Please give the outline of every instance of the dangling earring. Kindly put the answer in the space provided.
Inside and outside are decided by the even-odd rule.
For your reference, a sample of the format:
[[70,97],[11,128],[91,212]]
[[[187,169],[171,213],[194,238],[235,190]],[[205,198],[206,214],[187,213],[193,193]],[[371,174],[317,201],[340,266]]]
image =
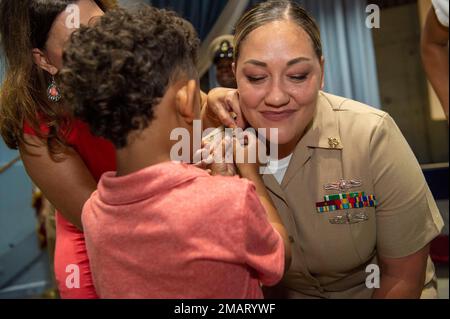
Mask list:
[[61,99],[61,94],[57,86],[53,75],[52,77],[52,81],[48,87],[47,91],[47,95],[49,100],[56,103],[57,102]]

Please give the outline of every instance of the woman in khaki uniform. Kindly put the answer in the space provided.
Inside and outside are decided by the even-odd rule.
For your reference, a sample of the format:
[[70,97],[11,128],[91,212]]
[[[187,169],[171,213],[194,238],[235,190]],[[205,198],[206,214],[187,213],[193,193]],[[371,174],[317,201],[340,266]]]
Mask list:
[[[436,280],[433,266],[429,258],[429,244],[441,231],[443,222],[414,154],[391,117],[386,113],[354,101],[322,92],[324,63],[318,27],[309,14],[296,4],[289,1],[270,1],[259,4],[243,16],[236,27],[234,68],[238,85],[240,108],[233,104],[233,111],[238,114],[238,125],[245,119],[252,128],[278,128],[278,141],[279,160],[270,161],[264,179],[289,233],[292,244],[292,264],[281,285],[266,292],[268,297],[303,298],[437,298]],[[225,122],[224,109],[219,107],[209,112],[216,113]]]

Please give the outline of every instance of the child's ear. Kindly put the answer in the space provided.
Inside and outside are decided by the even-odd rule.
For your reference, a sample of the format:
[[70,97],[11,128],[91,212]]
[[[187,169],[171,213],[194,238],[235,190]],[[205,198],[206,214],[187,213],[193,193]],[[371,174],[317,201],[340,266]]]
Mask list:
[[179,89],[176,95],[177,110],[187,124],[192,124],[194,120],[199,117],[200,107],[200,94],[196,80],[189,80],[183,87]]
[[33,60],[36,65],[43,70],[47,71],[50,75],[55,75],[58,73],[58,69],[50,63],[48,59],[44,53],[40,50],[36,48],[32,50]]

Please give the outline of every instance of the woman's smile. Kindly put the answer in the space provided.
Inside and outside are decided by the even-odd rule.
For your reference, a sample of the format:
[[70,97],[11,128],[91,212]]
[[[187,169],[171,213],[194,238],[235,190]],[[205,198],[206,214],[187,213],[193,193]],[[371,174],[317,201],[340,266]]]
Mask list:
[[262,111],[260,112],[262,116],[266,119],[270,121],[277,122],[285,120],[289,118],[299,110],[282,110],[280,111]]

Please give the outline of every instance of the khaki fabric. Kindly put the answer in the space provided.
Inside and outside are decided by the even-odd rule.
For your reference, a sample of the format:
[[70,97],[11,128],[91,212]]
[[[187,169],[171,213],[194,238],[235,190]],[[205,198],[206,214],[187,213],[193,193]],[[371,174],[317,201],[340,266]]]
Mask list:
[[[293,243],[293,259],[291,267],[280,286],[267,291],[267,297],[370,298],[374,290],[366,288],[366,266],[377,263],[377,255],[392,258],[404,257],[419,251],[440,233],[443,227],[443,221],[415,156],[392,118],[386,113],[355,101],[320,92],[315,117],[307,132],[297,145],[282,184],[278,184],[273,175],[264,175],[264,181],[278,209]],[[317,213],[315,203],[324,201],[324,195],[342,193],[338,191],[326,191],[324,185],[342,180],[361,180],[361,187],[352,188],[348,192],[364,192],[368,195],[375,195],[378,203],[376,208],[351,209],[346,211]],[[366,221],[352,224],[331,224],[329,220],[338,214],[363,212],[370,218]],[[429,260],[426,281],[424,285],[424,296],[433,296],[432,283],[435,278],[433,264]]]

